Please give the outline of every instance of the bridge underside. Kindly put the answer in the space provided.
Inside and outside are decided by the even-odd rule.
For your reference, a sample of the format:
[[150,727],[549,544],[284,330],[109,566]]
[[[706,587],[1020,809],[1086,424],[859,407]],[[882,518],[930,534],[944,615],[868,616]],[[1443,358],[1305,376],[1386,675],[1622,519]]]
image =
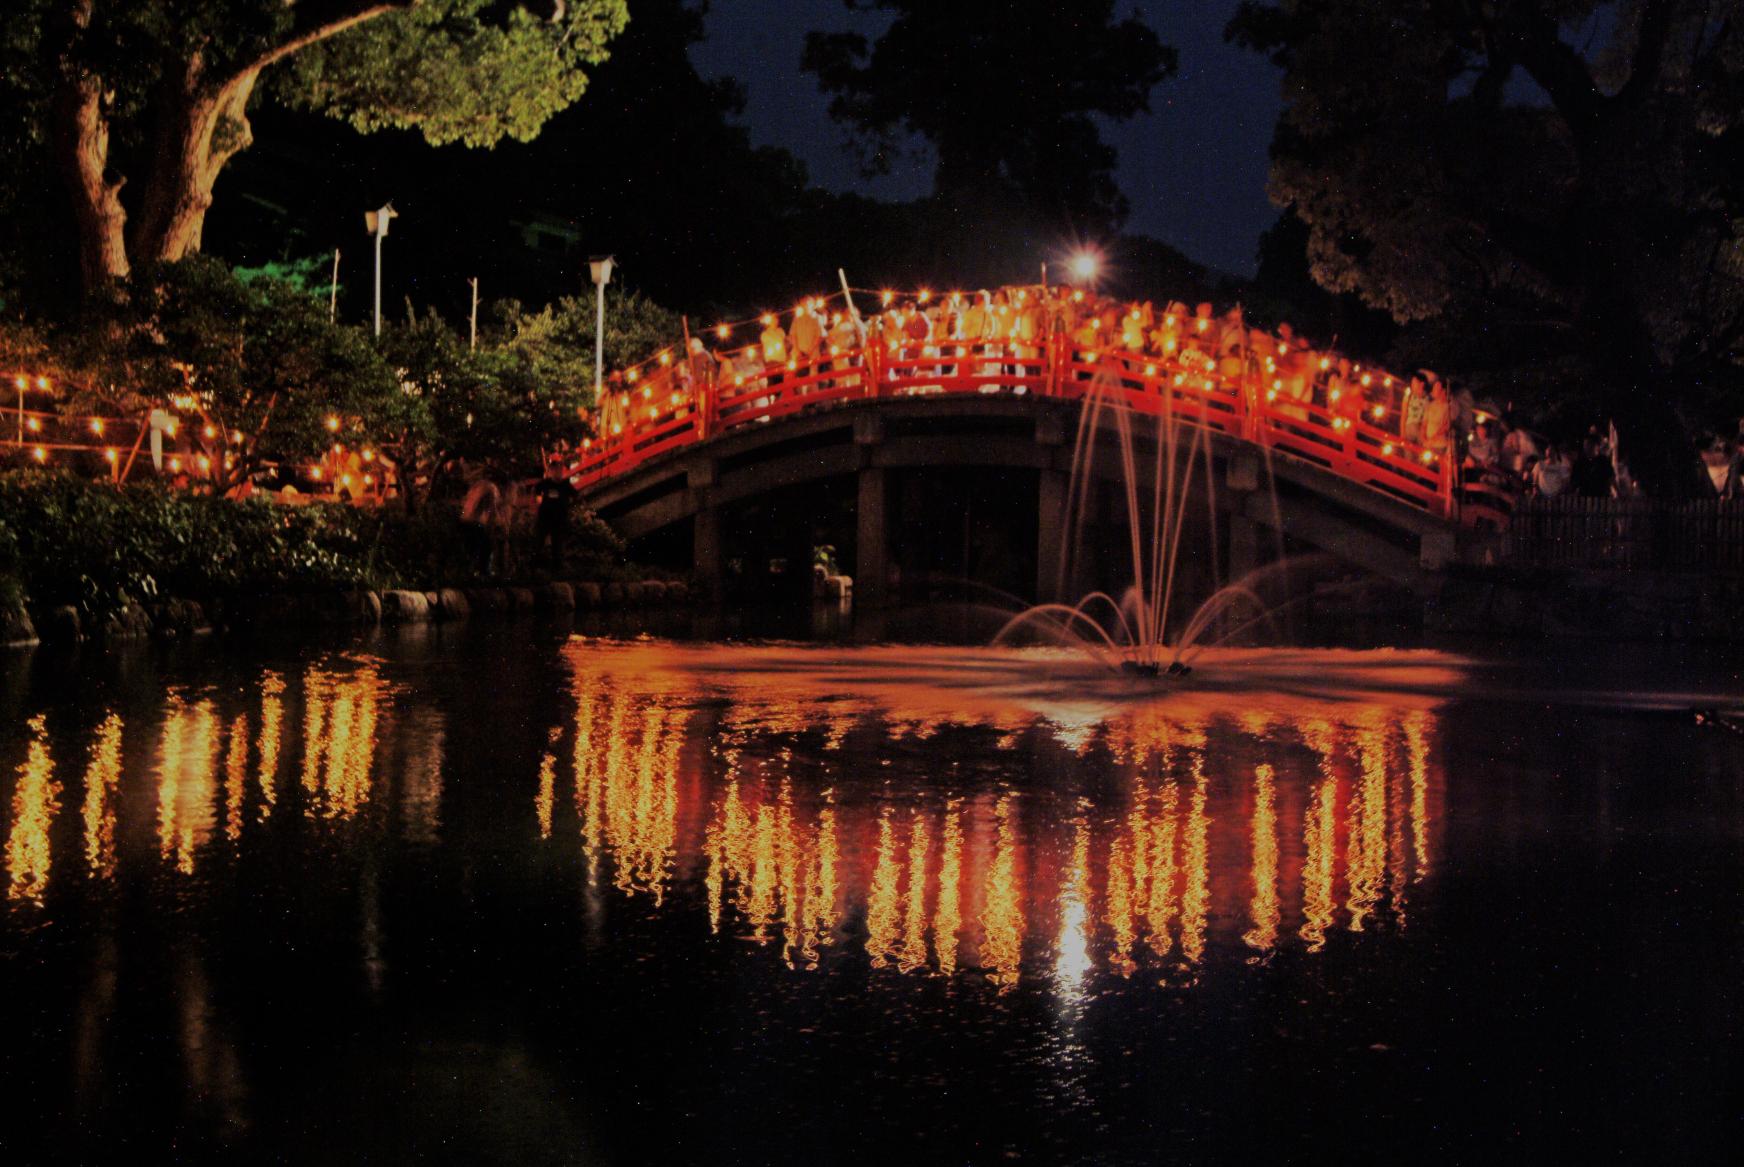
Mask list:
[[[689,525],[691,566],[704,589],[718,594],[731,540],[742,532],[724,528],[758,500],[798,490],[811,498],[833,493],[850,500],[856,600],[862,607],[891,603],[901,558],[904,522],[914,523],[914,507],[892,508],[899,483],[944,474],[968,475],[1034,513],[1024,561],[1033,574],[1012,589],[1042,600],[1112,581],[1085,575],[1095,556],[1073,555],[1072,580],[1063,580],[1061,559],[1080,409],[1075,403],[1039,398],[990,396],[980,399],[918,397],[847,403],[776,423],[752,426],[672,452],[584,492],[583,499],[628,540],[642,540]],[[1236,579],[1285,548],[1324,550],[1351,567],[1419,591],[1455,553],[1452,524],[1305,460],[1267,455],[1258,446],[1221,433],[1182,431],[1180,450],[1199,441],[1193,480],[1205,494],[1188,505],[1189,523],[1204,521],[1220,556],[1214,574]],[[1078,544],[1120,567],[1127,566],[1123,470],[1110,433],[1100,435],[1088,478],[1100,484],[1088,497]],[[1155,448],[1145,422],[1134,435],[1137,465],[1149,469]],[[1183,560],[1203,553],[1184,546]]]

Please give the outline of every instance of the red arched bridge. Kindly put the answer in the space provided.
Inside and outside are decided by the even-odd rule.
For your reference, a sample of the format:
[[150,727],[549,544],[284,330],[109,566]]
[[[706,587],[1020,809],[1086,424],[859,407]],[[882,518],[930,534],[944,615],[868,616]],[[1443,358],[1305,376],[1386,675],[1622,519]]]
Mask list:
[[[603,435],[584,448],[573,476],[584,500],[628,538],[641,538],[680,521],[694,521],[694,566],[705,583],[720,576],[721,508],[772,491],[836,476],[859,477],[855,583],[863,603],[883,600],[889,564],[887,474],[913,467],[998,467],[1037,475],[1036,593],[1048,595],[1060,564],[1049,533],[1061,530],[1076,431],[1085,397],[1095,392],[1142,418],[1165,415],[1204,432],[1199,446],[1216,469],[1215,503],[1230,523],[1223,541],[1232,576],[1256,554],[1265,528],[1399,582],[1416,584],[1454,558],[1462,511],[1454,454],[1403,438],[1386,408],[1364,395],[1348,363],[1303,351],[1291,358],[1288,340],[1273,353],[1242,352],[1238,364],[1186,346],[1178,358],[1085,344],[1062,331],[1032,343],[922,339],[882,333],[875,327],[857,345],[827,349],[814,360],[756,361],[721,378],[702,374],[680,379],[670,363],[618,384]],[[1100,458],[1099,467],[1112,474],[1116,459]]]

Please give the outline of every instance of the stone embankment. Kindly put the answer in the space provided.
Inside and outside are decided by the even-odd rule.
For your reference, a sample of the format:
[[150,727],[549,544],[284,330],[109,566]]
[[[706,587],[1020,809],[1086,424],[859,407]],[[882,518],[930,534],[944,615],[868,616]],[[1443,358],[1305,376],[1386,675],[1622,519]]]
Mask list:
[[123,642],[146,638],[173,639],[224,630],[315,625],[329,626],[449,622],[481,616],[616,610],[665,606],[689,601],[691,591],[685,582],[652,579],[626,582],[561,582],[524,586],[479,586],[422,591],[405,589],[269,595],[211,605],[176,598],[146,605],[130,605],[100,621],[91,620],[71,606],[54,607],[35,620],[17,603],[0,603],[0,646],[26,646],[38,643],[69,644],[82,641]]

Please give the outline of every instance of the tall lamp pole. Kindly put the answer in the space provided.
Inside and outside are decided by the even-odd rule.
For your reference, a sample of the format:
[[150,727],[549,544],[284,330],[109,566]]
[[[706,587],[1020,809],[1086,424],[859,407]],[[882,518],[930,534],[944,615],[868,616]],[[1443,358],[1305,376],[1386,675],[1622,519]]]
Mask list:
[[605,291],[615,265],[615,257],[607,255],[589,258],[591,276],[597,290],[595,351],[596,377],[596,403],[603,400],[603,359],[605,308]]
[[382,323],[381,301],[382,281],[382,241],[386,237],[390,220],[398,215],[389,202],[377,210],[366,212],[367,229],[373,234],[375,241],[374,306],[374,334],[379,337]]

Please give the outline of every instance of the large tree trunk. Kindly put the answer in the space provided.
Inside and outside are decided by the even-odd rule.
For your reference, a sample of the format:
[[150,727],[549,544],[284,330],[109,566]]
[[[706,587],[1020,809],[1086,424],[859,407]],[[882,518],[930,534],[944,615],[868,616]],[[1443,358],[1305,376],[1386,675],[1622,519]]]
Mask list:
[[[88,292],[128,276],[129,268],[124,238],[126,215],[119,198],[123,180],[109,176],[109,109],[114,97],[101,78],[80,68],[68,55],[61,60],[62,80],[54,105],[55,120],[52,129],[77,224],[81,278]],[[75,36],[89,24],[91,0],[83,0],[72,13]]]
[[195,53],[182,76],[166,83],[157,97],[153,165],[145,183],[143,201],[130,238],[130,252],[135,262],[175,261],[200,250],[205,215],[212,204],[212,189],[226,162],[253,141],[245,108],[260,72],[248,69],[213,87],[204,81],[201,56]]
[[298,8],[299,21],[283,39],[250,60],[227,64],[215,75],[198,49],[167,78],[152,102],[156,138],[146,164],[141,207],[131,230],[119,195],[124,180],[109,176],[110,115],[114,97],[105,79],[78,63],[79,42],[89,27],[94,0],[72,0],[55,105],[55,150],[70,188],[77,225],[82,282],[88,295],[128,277],[133,262],[176,261],[200,249],[205,214],[211,205],[213,187],[226,162],[253,141],[245,110],[261,71],[313,44],[391,11],[413,7],[419,0],[340,0]]

